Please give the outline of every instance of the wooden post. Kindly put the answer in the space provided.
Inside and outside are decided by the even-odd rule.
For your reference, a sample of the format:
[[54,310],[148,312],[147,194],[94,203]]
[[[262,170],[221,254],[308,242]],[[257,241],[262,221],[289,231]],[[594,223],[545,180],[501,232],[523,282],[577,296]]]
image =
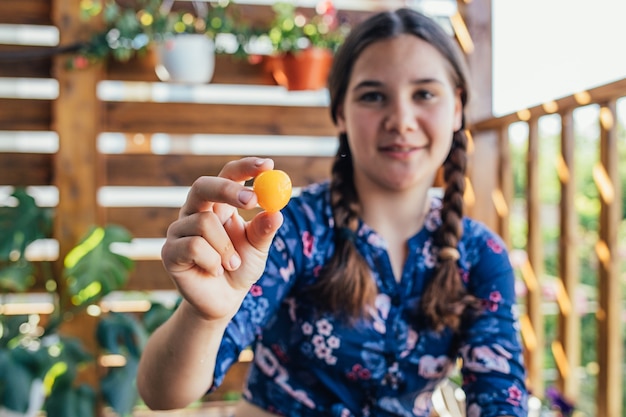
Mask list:
[[509,124],[502,126],[498,133],[499,137],[498,144],[499,157],[498,160],[499,164],[498,175],[498,188],[494,191],[499,197],[499,201],[496,205],[496,211],[498,215],[498,228],[497,230],[509,248],[511,247],[510,215],[513,203],[514,195],[513,172],[511,157],[511,153],[509,131]]
[[[469,106],[467,110],[467,119],[468,126],[480,121],[492,118],[492,48],[491,35],[492,31],[491,10],[491,0],[474,0],[468,3],[461,0],[457,1],[459,13],[463,20],[472,39],[473,49],[466,52],[466,58],[469,68],[471,89]],[[493,200],[493,191],[499,188],[498,175],[499,166],[498,137],[496,132],[488,130],[478,132],[473,130],[473,152],[469,157],[467,174],[472,186],[475,197],[473,206],[468,208],[468,215],[483,222],[495,231],[500,233],[497,213]],[[479,90],[480,94],[471,95]]]
[[559,373],[557,383],[560,390],[568,399],[573,400],[579,395],[579,379],[577,375],[577,371],[580,364],[581,349],[580,336],[580,317],[576,307],[576,291],[579,283],[578,248],[577,240],[578,218],[575,206],[576,187],[575,180],[574,155],[575,144],[573,114],[572,110],[567,110],[561,117],[561,163],[557,164],[557,171],[561,186],[560,219],[559,260],[558,268],[562,286],[558,288],[557,299],[560,311],[559,315],[558,348],[554,353]]
[[598,326],[598,346],[597,353],[599,368],[596,404],[598,417],[622,416],[623,359],[622,354],[622,309],[620,267],[618,251],[618,226],[621,220],[621,193],[619,172],[616,100],[612,100],[601,107],[600,118],[601,131],[600,146],[600,163],[594,171],[594,178],[600,192],[601,204],[599,238],[596,248],[599,269],[597,322]]
[[527,241],[528,264],[530,273],[534,277],[536,285],[529,286],[527,297],[527,314],[533,329],[536,342],[534,351],[528,353],[526,357],[528,372],[529,387],[534,395],[543,398],[544,393],[543,370],[544,344],[544,321],[542,308],[542,296],[541,285],[543,274],[543,247],[542,243],[541,210],[539,166],[539,136],[538,119],[534,118],[529,121],[529,128],[528,151],[526,164],[527,168],[527,222],[528,226]]
[[[54,158],[54,185],[58,188],[59,200],[55,215],[54,236],[58,240],[60,249],[57,271],[61,271],[64,257],[94,225],[98,224],[101,218],[97,200],[98,183],[102,178],[100,158],[98,156],[96,141],[100,128],[100,105],[96,95],[96,87],[103,70],[98,66],[81,69],[70,69],[67,65],[68,56],[61,55],[54,58],[52,74],[59,82],[59,95],[52,105],[52,127],[59,135],[59,149]],[[53,0],[51,9],[52,21],[59,28],[61,45],[66,45],[85,40],[93,30],[80,19],[80,0]],[[96,348],[95,337],[96,319],[85,314],[79,314],[64,324],[62,329],[64,333],[81,339],[87,349],[94,354]],[[78,379],[96,386],[97,380],[95,364],[85,369]],[[62,280],[58,280],[59,294],[64,294]],[[69,300],[61,299],[63,305],[69,305]]]

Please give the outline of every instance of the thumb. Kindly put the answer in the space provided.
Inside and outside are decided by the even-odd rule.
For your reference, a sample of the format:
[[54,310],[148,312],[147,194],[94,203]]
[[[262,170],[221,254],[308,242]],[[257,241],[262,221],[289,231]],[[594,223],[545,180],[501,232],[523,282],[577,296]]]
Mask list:
[[246,230],[246,233],[249,243],[258,250],[267,253],[277,231],[283,223],[283,217],[281,212],[270,213],[263,211],[256,215],[250,222]]

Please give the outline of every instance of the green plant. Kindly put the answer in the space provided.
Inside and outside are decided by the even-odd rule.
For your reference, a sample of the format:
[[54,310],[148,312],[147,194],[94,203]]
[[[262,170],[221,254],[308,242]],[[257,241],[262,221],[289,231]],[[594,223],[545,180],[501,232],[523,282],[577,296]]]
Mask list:
[[[63,334],[63,325],[81,314],[107,294],[124,286],[134,261],[111,250],[111,245],[116,242],[130,242],[131,236],[125,229],[114,225],[92,228],[64,258],[61,272],[55,273],[56,268],[47,260],[36,264],[27,259],[26,250],[35,240],[51,237],[53,209],[39,207],[25,189],[17,188],[12,195],[12,204],[0,207],[0,277],[0,295],[3,299],[0,315],[0,406],[17,413],[36,412],[42,405],[48,417],[88,417],[94,415],[97,395],[93,387],[85,383],[76,383],[79,370],[93,360],[93,355],[85,349],[80,340]],[[6,302],[9,296],[28,291],[37,281],[36,276],[41,279],[50,296],[52,311],[46,315],[31,314],[11,315]],[[43,405],[36,400],[45,400]]]
[[85,20],[102,19],[103,29],[92,34],[91,39],[80,48],[77,55],[68,63],[72,67],[79,68],[87,66],[91,63],[108,59],[124,62],[136,56],[144,56],[153,43],[163,41],[174,35],[188,33],[203,34],[212,39],[221,33],[232,33],[238,36],[238,31],[243,31],[244,27],[237,22],[236,13],[229,0],[223,0],[216,3],[195,2],[195,12],[184,10],[172,10],[172,0],[138,0],[131,6],[123,6],[114,0],[94,0],[81,2],[81,13]]
[[98,324],[96,334],[98,344],[104,353],[118,355],[123,357],[123,366],[108,367],[100,382],[100,387],[103,400],[120,416],[129,415],[140,400],[136,386],[136,375],[140,357],[147,337],[172,314],[174,308],[169,308],[159,303],[152,302],[149,310],[139,316],[131,313],[110,313],[102,317]]
[[266,32],[271,42],[274,52],[292,52],[312,47],[328,49],[334,52],[343,41],[350,28],[346,22],[340,22],[335,8],[331,0],[324,0],[319,2],[315,9],[315,14],[308,16],[298,12],[293,2],[279,2],[272,5],[275,15],[271,25]]

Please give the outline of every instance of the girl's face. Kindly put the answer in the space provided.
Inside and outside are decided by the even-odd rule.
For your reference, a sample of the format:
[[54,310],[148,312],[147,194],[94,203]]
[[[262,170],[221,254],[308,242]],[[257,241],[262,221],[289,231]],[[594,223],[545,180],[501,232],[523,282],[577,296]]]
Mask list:
[[361,188],[400,191],[419,185],[430,186],[438,168],[442,165],[450,150],[453,132],[459,129],[462,123],[462,106],[459,89],[452,82],[450,65],[440,52],[427,42],[412,35],[401,35],[394,38],[373,43],[366,48],[357,59],[354,65],[345,98],[337,113],[339,131],[347,134],[354,166],[355,181]]

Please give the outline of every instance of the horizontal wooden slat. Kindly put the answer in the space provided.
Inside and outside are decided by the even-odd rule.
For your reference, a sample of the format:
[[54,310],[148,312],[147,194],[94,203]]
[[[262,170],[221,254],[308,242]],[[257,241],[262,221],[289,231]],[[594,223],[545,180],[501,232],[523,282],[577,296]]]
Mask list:
[[[265,69],[263,62],[251,63],[252,61],[242,57],[237,57],[227,54],[216,54],[215,71],[211,83],[214,84],[275,85],[276,84],[269,71]],[[156,75],[155,70],[156,59],[154,53],[150,51],[143,56],[134,58],[125,63],[109,60],[105,77],[110,80],[134,81],[155,82],[159,81]]]
[[0,153],[0,185],[26,186],[35,185],[51,185],[53,177],[52,169],[53,159],[53,155],[49,154],[29,153]]
[[[122,290],[135,291],[164,290],[171,290],[176,288],[165,270],[160,260],[138,260],[134,261],[134,268],[130,274],[127,284]],[[34,264],[36,269],[34,285],[27,290],[30,292],[39,292],[46,291],[45,286],[45,279],[50,275],[50,264],[44,266],[44,262],[35,262]],[[48,271],[47,274],[44,270]]]
[[[134,238],[164,238],[170,224],[178,218],[179,208],[175,207],[109,207],[105,209],[106,223],[111,224],[116,224],[122,226],[128,230]],[[249,220],[262,209],[261,208],[250,210],[240,210],[240,213],[244,220]]]
[[136,291],[161,290],[169,290],[176,289],[168,274],[166,272],[160,260],[139,260],[135,262],[135,267],[130,276],[127,284],[124,288],[125,290]]
[[[240,156],[181,155],[110,154],[104,155],[107,177],[104,185],[121,186],[190,186],[197,177],[204,175],[217,175],[221,169],[228,161],[240,158]],[[324,179],[329,178],[332,161],[331,157],[295,156],[278,156],[273,158],[276,168],[284,170],[291,176],[294,186],[301,186]]]
[[[153,260],[134,260],[134,267],[129,276],[127,284],[121,289],[128,291],[174,290],[175,286],[164,268],[160,260],[155,259]],[[28,292],[46,292],[45,280],[52,277],[50,268],[51,264],[47,262],[34,262],[35,270],[35,280],[32,287],[28,288]]]
[[[590,89],[585,92],[564,97],[554,101],[553,105],[557,110],[557,112],[563,113],[588,104],[603,103],[626,96],[626,78],[594,88]],[[469,129],[480,131],[485,130],[497,129],[522,120],[520,117],[523,113],[518,112],[499,117],[486,119],[472,124]],[[545,115],[550,114],[543,105],[538,105],[527,109],[527,116],[534,119]]]
[[51,78],[51,67],[50,48],[8,45],[0,45],[0,77],[44,78]]
[[7,24],[22,24],[51,25],[51,0],[0,0],[0,23]]
[[107,102],[104,106],[104,131],[118,132],[165,133],[192,134],[197,133],[234,134],[306,135],[311,136],[335,136],[335,130],[326,107],[319,107],[255,106],[251,105],[228,105],[189,103],[118,102]]
[[51,130],[51,101],[47,100],[13,99],[0,98],[0,129],[8,131],[20,130],[33,131],[47,131]]
[[106,223],[116,224],[125,227],[131,234],[134,238],[162,238],[166,236],[168,226],[178,217],[179,209],[174,207],[111,207],[106,209],[105,215],[106,217]]

